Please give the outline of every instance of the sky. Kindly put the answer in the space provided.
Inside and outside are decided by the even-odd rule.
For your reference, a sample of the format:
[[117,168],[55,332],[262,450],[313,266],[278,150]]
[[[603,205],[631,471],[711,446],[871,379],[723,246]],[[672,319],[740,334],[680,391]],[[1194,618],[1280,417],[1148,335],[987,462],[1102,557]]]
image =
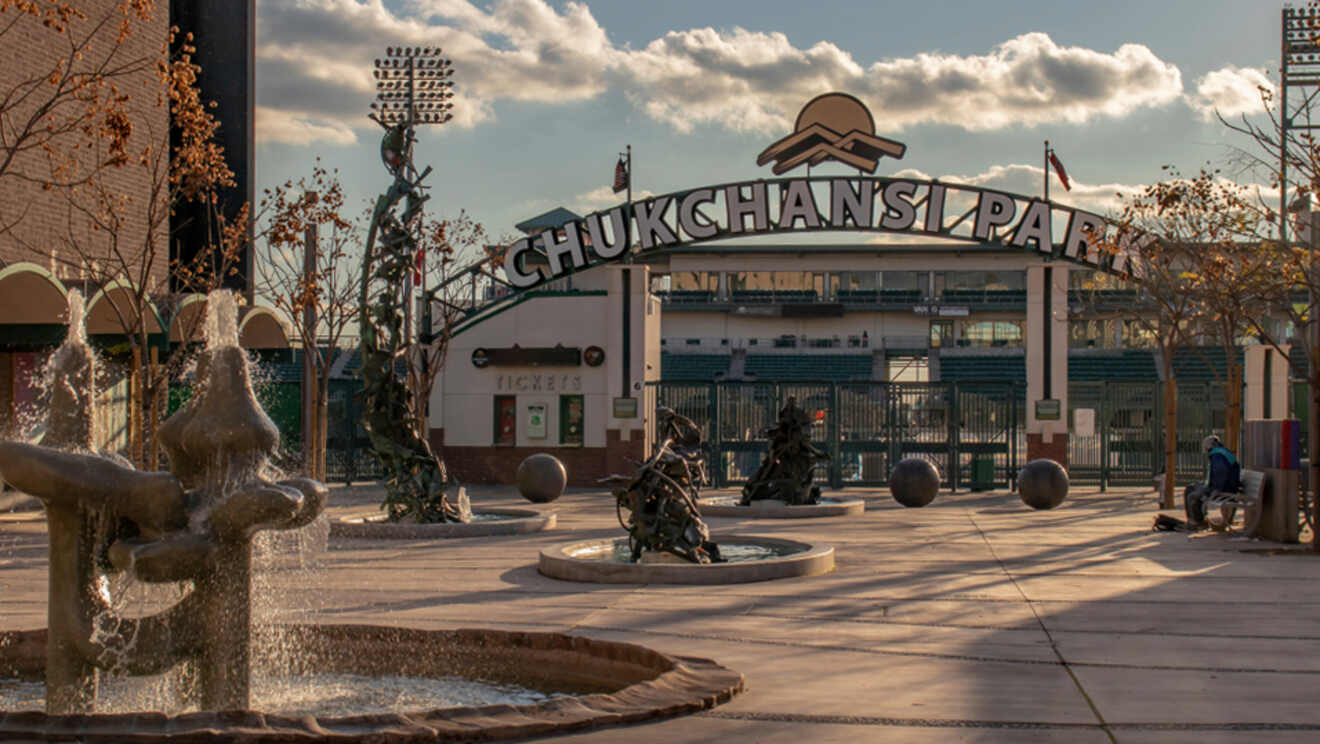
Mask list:
[[431,167],[429,213],[447,217],[465,210],[494,237],[513,234],[516,223],[559,206],[584,214],[620,202],[610,187],[618,154],[632,145],[634,193],[662,193],[773,175],[754,161],[761,149],[791,132],[798,110],[814,96],[836,90],[854,95],[872,111],[877,134],[908,145],[902,160],[883,159],[876,174],[938,178],[1033,195],[1042,189],[1044,140],[1049,140],[1072,180],[1071,192],[1052,182],[1051,197],[1061,204],[1104,212],[1163,175],[1164,164],[1192,174],[1207,163],[1224,164],[1235,146],[1250,146],[1214,117],[1262,116],[1258,86],[1277,81],[1281,3],[1264,0],[1069,0],[788,2],[781,0],[489,0],[257,0],[256,121],[258,190],[309,175],[316,161],[339,171],[353,213],[364,210],[391,182],[378,157],[381,129],[366,117],[375,94],[372,63],[389,45],[440,46],[453,64],[456,97],[453,121],[420,129],[415,161]]

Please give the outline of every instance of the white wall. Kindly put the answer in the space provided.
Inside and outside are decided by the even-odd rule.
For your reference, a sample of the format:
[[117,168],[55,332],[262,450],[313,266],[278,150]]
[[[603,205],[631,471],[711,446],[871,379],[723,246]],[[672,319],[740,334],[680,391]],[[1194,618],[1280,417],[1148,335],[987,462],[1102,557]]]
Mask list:
[[[1290,404],[1289,365],[1286,357],[1289,347],[1282,347],[1282,352],[1266,345],[1251,345],[1246,347],[1243,372],[1245,384],[1243,411],[1244,420],[1293,418]],[[1267,385],[1271,388],[1271,409],[1267,418],[1264,406],[1265,400],[1264,392]],[[1271,359],[1271,379],[1265,379],[1265,359],[1268,355]]]
[[[447,446],[489,446],[494,443],[495,395],[516,395],[518,416],[515,446],[563,446],[560,441],[560,395],[579,394],[584,396],[584,447],[605,447],[607,428],[642,433],[653,412],[640,404],[637,419],[614,419],[612,398],[624,396],[622,362],[626,352],[630,357],[630,396],[641,398],[647,382],[660,379],[659,337],[661,316],[659,301],[649,293],[649,269],[643,265],[609,265],[581,274],[607,294],[573,294],[532,297],[495,315],[453,338],[445,365],[431,394],[430,427],[444,429]],[[490,365],[481,369],[472,364],[472,352],[477,349],[514,347],[601,347],[606,353],[602,366],[522,366]],[[527,407],[538,404],[546,406],[546,437],[528,437]],[[628,269],[632,349],[623,349],[622,304],[625,291],[621,276]],[[588,282],[574,282],[580,290]]]
[[[494,395],[518,395],[517,446],[559,446],[559,395],[581,393],[584,397],[584,447],[604,447],[604,429],[599,425],[609,413],[606,392],[607,367],[569,366],[506,367],[500,366],[475,367],[470,360],[475,348],[552,347],[559,343],[566,347],[604,346],[601,319],[607,311],[607,296],[568,295],[533,298],[478,325],[452,339],[446,363],[431,396],[431,428],[444,427],[446,444],[458,446],[487,446],[494,443]],[[529,439],[525,418],[528,404],[541,403],[547,406],[546,439]]]

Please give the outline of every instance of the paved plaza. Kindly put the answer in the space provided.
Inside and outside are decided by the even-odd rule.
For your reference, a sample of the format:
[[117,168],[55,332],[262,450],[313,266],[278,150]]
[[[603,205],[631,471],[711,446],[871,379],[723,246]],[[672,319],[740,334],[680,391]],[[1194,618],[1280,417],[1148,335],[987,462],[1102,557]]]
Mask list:
[[[829,542],[837,548],[837,569],[825,576],[726,586],[597,585],[556,581],[536,573],[539,550],[563,541],[621,536],[610,495],[602,491],[574,491],[544,508],[558,512],[558,528],[535,535],[434,541],[377,541],[333,537],[321,571],[279,571],[263,579],[285,605],[284,617],[327,623],[394,624],[422,628],[478,627],[561,632],[641,644],[670,653],[709,657],[744,674],[747,690],[711,712],[644,725],[559,737],[554,742],[783,742],[1060,742],[1306,742],[1320,740],[1320,556],[1269,553],[1278,545],[1217,534],[1152,533],[1155,497],[1148,491],[1077,488],[1060,509],[1034,513],[1008,492],[942,494],[926,509],[903,509],[883,489],[843,491],[867,499],[866,515],[857,519],[773,520],[709,519],[715,537],[733,533]],[[0,513],[0,629],[31,629],[45,625],[45,526],[33,512]],[[339,515],[377,503],[378,490],[358,487],[333,489],[329,513]],[[512,489],[475,488],[474,506],[526,506]]]

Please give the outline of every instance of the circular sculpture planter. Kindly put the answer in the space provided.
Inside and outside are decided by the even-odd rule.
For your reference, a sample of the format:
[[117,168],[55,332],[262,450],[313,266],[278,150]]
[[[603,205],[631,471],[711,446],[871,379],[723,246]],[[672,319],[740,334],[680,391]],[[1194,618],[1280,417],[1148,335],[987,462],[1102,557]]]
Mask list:
[[778,500],[756,500],[746,506],[740,505],[740,496],[716,496],[697,500],[702,517],[727,517],[777,519],[788,519],[851,516],[859,516],[864,513],[865,503],[862,499],[850,498],[822,497],[816,505],[790,505]]
[[[218,742],[294,741],[309,742],[373,741],[383,744],[423,741],[484,741],[535,738],[688,714],[719,705],[744,689],[742,675],[709,660],[666,655],[641,646],[551,633],[531,633],[476,629],[437,631],[377,626],[326,625],[280,627],[285,642],[294,642],[303,652],[296,673],[328,672],[433,677],[456,674],[561,690],[582,690],[585,694],[554,698],[536,705],[493,705],[340,717],[280,716],[251,711],[182,714],[142,713],[79,715],[49,715],[34,711],[0,712],[0,740],[75,740],[83,742],[150,742],[176,740]],[[42,630],[0,633],[0,675],[40,680],[44,668],[46,632]]]
[[635,563],[603,559],[598,556],[619,550],[626,540],[599,540],[564,543],[546,548],[540,553],[538,569],[544,575],[563,580],[596,583],[689,584],[709,585],[741,583],[820,575],[832,570],[835,564],[833,547],[825,544],[811,544],[788,539],[733,535],[712,537],[718,544],[764,548],[783,554],[756,560],[710,564],[696,564],[665,556],[660,561]]
[[[375,539],[440,539],[512,535],[538,532],[554,528],[557,520],[555,512],[544,513],[529,509],[505,508],[488,508],[474,512],[474,521],[467,523],[452,522],[429,524],[402,522],[391,522],[377,510],[336,518],[330,524],[330,536]],[[484,515],[499,517],[495,519],[480,519]]]

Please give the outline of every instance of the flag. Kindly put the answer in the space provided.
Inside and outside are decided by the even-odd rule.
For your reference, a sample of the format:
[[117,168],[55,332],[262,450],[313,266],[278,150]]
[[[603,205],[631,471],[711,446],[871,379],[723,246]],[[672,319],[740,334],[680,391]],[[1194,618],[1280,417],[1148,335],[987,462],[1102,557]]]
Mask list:
[[613,187],[613,192],[616,193],[626,190],[629,186],[629,173],[624,159],[621,155],[615,167]]
[[413,279],[414,285],[420,286],[422,282],[422,277],[424,269],[424,259],[425,251],[424,247],[419,246],[414,256]]
[[1052,150],[1049,154],[1049,160],[1066,190],[1071,191],[1070,182],[1063,165]]

